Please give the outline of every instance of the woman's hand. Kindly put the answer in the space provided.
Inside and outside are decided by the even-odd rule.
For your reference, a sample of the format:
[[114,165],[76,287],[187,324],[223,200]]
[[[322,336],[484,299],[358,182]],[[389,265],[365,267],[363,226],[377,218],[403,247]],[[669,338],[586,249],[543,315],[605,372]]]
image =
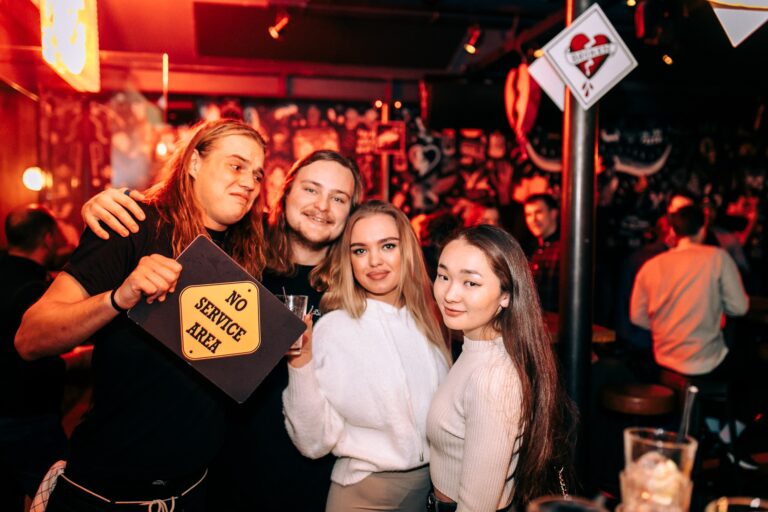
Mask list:
[[137,202],[145,199],[144,195],[138,191],[125,188],[118,189],[108,189],[101,192],[86,202],[81,209],[81,214],[85,222],[97,236],[105,240],[109,238],[109,233],[100,225],[101,221],[123,237],[129,236],[129,231],[135,233],[140,229],[134,218],[141,220],[145,219],[144,213]]
[[307,327],[307,329],[302,335],[303,340],[300,354],[292,356],[288,356],[288,363],[295,368],[300,368],[312,361],[312,337],[313,317],[311,312],[304,316],[304,321]]

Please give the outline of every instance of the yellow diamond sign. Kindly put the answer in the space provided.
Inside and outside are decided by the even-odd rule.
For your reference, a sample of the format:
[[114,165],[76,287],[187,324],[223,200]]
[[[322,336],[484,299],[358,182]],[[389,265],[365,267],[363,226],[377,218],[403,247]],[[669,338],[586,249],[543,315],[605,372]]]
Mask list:
[[259,294],[257,286],[250,281],[189,286],[180,293],[179,308],[183,354],[189,360],[200,360],[243,355],[255,352],[260,346]]

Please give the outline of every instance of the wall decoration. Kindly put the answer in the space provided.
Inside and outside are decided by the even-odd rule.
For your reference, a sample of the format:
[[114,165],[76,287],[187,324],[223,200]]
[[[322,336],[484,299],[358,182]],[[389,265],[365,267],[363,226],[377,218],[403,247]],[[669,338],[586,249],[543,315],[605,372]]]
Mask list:
[[313,128],[302,128],[293,133],[293,153],[298,160],[317,150],[330,150],[339,151],[340,148],[338,134],[333,128],[327,127],[317,127]]
[[406,135],[405,124],[403,121],[391,121],[386,123],[376,123],[374,127],[375,139],[375,153],[382,154],[403,155],[405,151],[405,139]]
[[[520,146],[516,133],[455,127],[432,131],[411,108],[392,109],[390,123],[379,124],[378,111],[369,105],[328,102],[291,102],[234,98],[221,99],[202,98],[194,101],[194,118],[240,117],[263,134],[268,145],[264,185],[268,207],[274,207],[286,174],[295,160],[320,147],[337,150],[355,160],[361,172],[366,198],[382,197],[379,147],[391,153],[390,199],[412,217],[422,214],[435,215],[468,204],[492,205],[524,200],[529,194],[546,192],[559,196],[561,189],[561,126],[547,126],[540,115],[538,123],[526,128],[526,142]],[[597,195],[599,242],[619,251],[629,251],[646,243],[672,192],[683,189],[706,198],[718,209],[720,222],[733,223],[752,259],[765,254],[765,234],[752,223],[737,219],[765,217],[765,178],[768,153],[764,128],[755,127],[752,119],[740,125],[695,121],[686,124],[641,120],[604,120],[599,136]],[[41,149],[44,164],[54,172],[54,186],[48,198],[55,211],[80,228],[79,209],[85,199],[106,185],[145,188],[159,178],[159,171],[172,153],[178,140],[188,135],[192,125],[163,125],[161,111],[147,97],[124,91],[104,100],[74,96],[46,95],[41,104]]]

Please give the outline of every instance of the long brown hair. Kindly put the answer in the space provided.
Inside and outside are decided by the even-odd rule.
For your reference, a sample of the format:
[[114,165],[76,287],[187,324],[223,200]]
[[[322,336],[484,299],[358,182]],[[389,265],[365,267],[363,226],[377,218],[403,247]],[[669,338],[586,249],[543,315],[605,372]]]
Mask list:
[[446,242],[461,240],[481,250],[485,255],[494,273],[500,281],[502,293],[508,293],[510,297],[509,305],[498,313],[492,321],[492,327],[502,335],[505,347],[521,383],[522,398],[519,429],[523,432],[516,466],[514,499],[518,503],[526,503],[535,498],[547,494],[561,494],[559,475],[569,484],[573,479],[572,456],[576,417],[575,407],[564,391],[560,381],[556,359],[544,321],[538,295],[528,263],[518,242],[504,230],[493,226],[481,225],[459,231]]
[[330,263],[330,279],[329,286],[321,301],[322,312],[343,309],[354,318],[359,318],[366,308],[366,293],[354,277],[351,259],[351,233],[354,226],[359,220],[376,215],[387,215],[395,221],[400,239],[399,247],[401,256],[400,278],[397,289],[400,305],[406,307],[413,317],[419,329],[431,343],[435,344],[444,356],[449,365],[451,359],[446,337],[439,320],[439,311],[433,297],[430,283],[419,244],[408,219],[403,212],[389,203],[375,200],[362,204],[352,213],[338,242],[331,252]]
[[[291,191],[295,180],[301,169],[315,162],[322,161],[328,161],[335,162],[348,169],[352,174],[354,181],[354,188],[351,200],[351,212],[362,201],[363,193],[362,182],[358,168],[354,162],[335,151],[329,150],[318,150],[295,162],[285,179],[280,199],[269,214],[268,223],[267,265],[272,272],[282,275],[294,275],[296,271],[296,265],[293,261],[293,253],[290,242],[289,236],[292,230],[287,224],[286,213],[286,198]],[[310,277],[312,284],[317,288],[322,289],[326,288],[329,270],[327,265],[321,265],[314,269]]]
[[[230,135],[241,135],[253,139],[266,152],[266,145],[261,135],[251,127],[239,121],[231,119],[224,119],[215,121],[200,123],[189,140],[178,148],[167,164],[161,175],[168,176],[151,188],[147,193],[147,201],[156,207],[160,214],[159,224],[170,224],[172,228],[172,246],[174,256],[178,256],[189,243],[199,235],[209,236],[204,224],[202,209],[194,193],[193,185],[194,181],[189,172],[190,164],[196,150],[202,159],[211,151],[217,141]],[[264,194],[259,193],[250,212],[239,221],[228,228],[228,245],[231,251],[230,255],[253,276],[259,278],[265,265],[264,240],[262,221]]]

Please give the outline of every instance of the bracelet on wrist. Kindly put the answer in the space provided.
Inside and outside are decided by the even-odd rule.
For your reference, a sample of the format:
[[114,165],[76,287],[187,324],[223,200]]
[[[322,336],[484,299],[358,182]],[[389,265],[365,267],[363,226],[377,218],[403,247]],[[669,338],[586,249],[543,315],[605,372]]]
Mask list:
[[124,308],[118,305],[116,301],[115,296],[116,293],[118,288],[114,288],[110,294],[110,299],[111,305],[118,313],[122,313],[127,312],[129,308]]

